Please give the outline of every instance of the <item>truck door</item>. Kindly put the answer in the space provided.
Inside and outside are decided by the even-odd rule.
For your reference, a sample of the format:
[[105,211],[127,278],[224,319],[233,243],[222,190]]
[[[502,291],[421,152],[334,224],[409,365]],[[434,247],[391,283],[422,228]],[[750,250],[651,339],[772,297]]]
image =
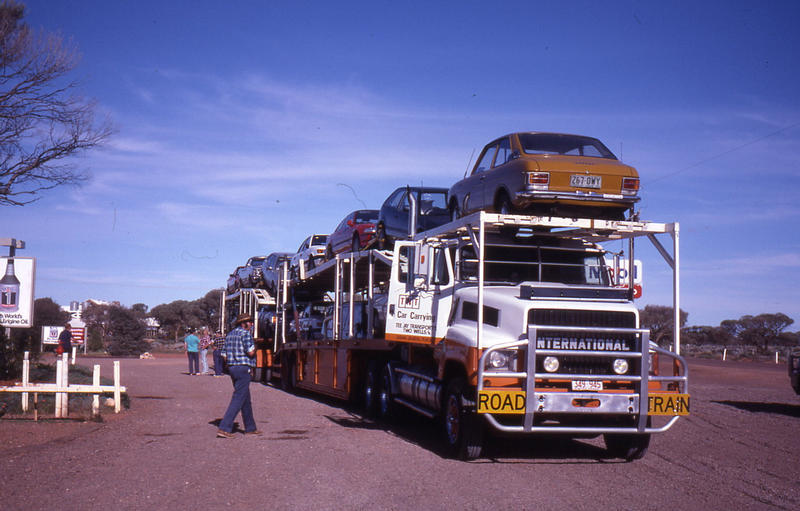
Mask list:
[[426,344],[433,344],[444,338],[453,292],[453,276],[452,263],[449,252],[444,245],[397,241],[395,244],[387,307],[386,332],[386,340]]

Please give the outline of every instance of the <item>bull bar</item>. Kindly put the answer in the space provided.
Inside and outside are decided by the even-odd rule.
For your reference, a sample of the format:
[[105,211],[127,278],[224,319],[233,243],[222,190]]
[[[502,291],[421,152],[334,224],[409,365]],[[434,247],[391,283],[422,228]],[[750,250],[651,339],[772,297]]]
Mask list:
[[[513,433],[616,434],[636,434],[657,433],[666,431],[678,420],[679,416],[673,416],[661,427],[648,427],[648,385],[650,381],[677,383],[680,393],[688,393],[688,367],[684,358],[675,353],[655,345],[650,346],[648,329],[581,327],[574,326],[528,325],[527,339],[500,344],[487,348],[481,355],[478,366],[477,392],[483,390],[485,378],[495,377],[524,379],[526,395],[524,420],[521,426],[501,424],[491,413],[485,413],[486,420],[497,430]],[[640,351],[584,351],[537,349],[538,331],[551,331],[585,333],[636,334],[640,339]],[[640,359],[640,375],[607,375],[544,373],[535,373],[537,356],[562,356],[577,355],[585,357],[608,357]],[[602,413],[616,415],[638,416],[635,427],[547,426],[534,426],[534,416],[538,413],[567,413],[568,409],[571,413]],[[536,378],[547,379],[632,381],[635,387],[634,394],[614,394],[591,392],[535,392]],[[521,372],[497,371],[484,371],[488,357],[494,351],[527,347],[526,370]],[[651,376],[649,354],[651,350],[680,362],[678,376]],[[595,408],[576,412],[571,404],[574,399],[588,399],[601,400],[600,411]],[[533,377],[528,377],[531,370],[535,371]]]

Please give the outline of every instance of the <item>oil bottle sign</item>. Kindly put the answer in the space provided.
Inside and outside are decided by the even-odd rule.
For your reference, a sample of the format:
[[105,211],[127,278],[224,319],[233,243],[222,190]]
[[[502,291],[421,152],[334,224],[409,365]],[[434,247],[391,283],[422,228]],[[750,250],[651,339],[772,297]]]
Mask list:
[[35,272],[35,259],[22,257],[2,257],[0,261],[0,303],[0,326],[24,328],[31,326],[33,317],[34,278]]

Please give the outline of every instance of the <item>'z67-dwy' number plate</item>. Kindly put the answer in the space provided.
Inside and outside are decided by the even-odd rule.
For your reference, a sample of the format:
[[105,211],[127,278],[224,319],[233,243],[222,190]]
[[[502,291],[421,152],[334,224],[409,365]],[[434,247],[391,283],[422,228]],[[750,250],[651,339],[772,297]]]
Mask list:
[[478,395],[478,399],[477,410],[479,413],[525,414],[526,391],[489,390],[481,390]]

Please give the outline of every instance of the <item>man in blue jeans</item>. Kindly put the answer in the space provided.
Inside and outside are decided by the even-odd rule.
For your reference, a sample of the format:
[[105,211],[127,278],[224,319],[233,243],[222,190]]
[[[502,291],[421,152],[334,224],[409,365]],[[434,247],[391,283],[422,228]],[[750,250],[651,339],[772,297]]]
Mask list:
[[250,330],[252,326],[252,317],[247,314],[240,314],[235,321],[236,327],[226,336],[223,354],[227,363],[234,388],[231,401],[219,426],[216,437],[225,438],[234,438],[233,427],[236,416],[241,412],[245,435],[262,435],[261,431],[257,429],[253,414],[249,387],[251,379],[250,370],[254,365],[255,347]]

